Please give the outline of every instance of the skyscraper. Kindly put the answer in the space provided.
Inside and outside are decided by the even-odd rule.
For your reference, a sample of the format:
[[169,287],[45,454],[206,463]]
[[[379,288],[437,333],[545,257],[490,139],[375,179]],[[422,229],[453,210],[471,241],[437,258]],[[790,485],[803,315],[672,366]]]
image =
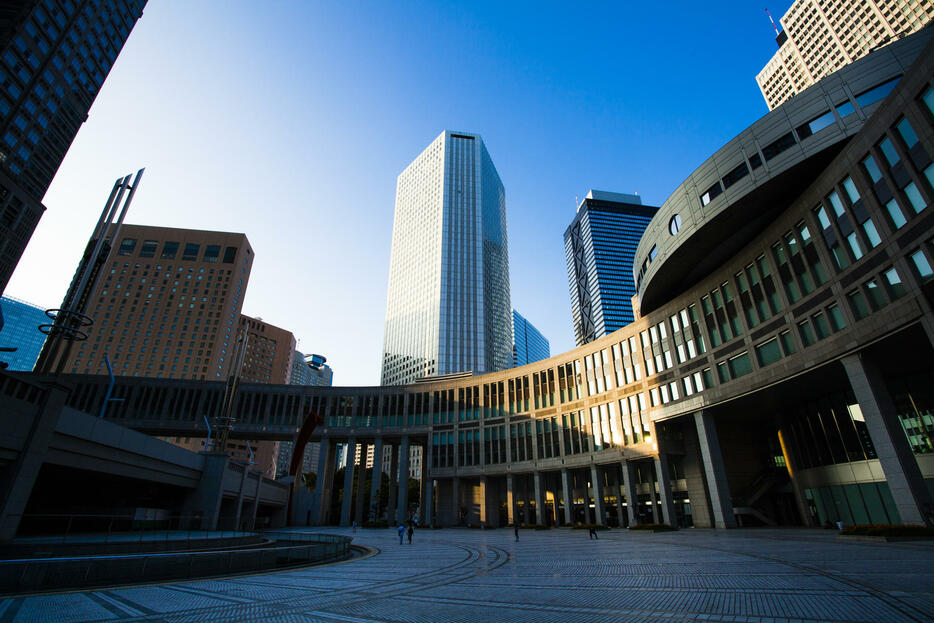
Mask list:
[[513,366],[517,367],[545,359],[550,358],[550,344],[540,331],[513,308],[512,312],[513,326]]
[[289,384],[292,370],[292,359],[296,343],[294,336],[291,332],[267,323],[260,318],[254,318],[241,314],[238,333],[245,329],[248,335],[247,347],[240,375],[242,382],[255,383]]
[[89,338],[73,348],[64,368],[67,373],[106,374],[105,355],[109,357],[116,375],[214,380],[226,378],[234,350],[240,313],[253,261],[253,252],[245,234],[132,225],[122,225],[118,244],[114,244],[88,301],[87,313],[95,322],[88,330]]
[[51,322],[43,308],[25,302],[5,295],[0,300],[2,306],[3,322],[0,332],[0,347],[9,347],[16,348],[15,352],[0,354],[0,360],[8,364],[7,369],[17,371],[32,371],[47,336],[38,330],[38,325]]
[[505,369],[512,365],[509,272],[504,187],[479,134],[444,131],[398,176],[397,185],[382,366],[382,384],[402,384],[421,377],[468,371],[485,372]]
[[136,21],[141,17],[146,0],[14,0],[5,2],[0,10],[0,165],[0,294],[4,289],[45,208],[41,201]]
[[633,263],[637,244],[658,207],[643,206],[638,196],[618,193],[591,190],[578,207],[577,214],[564,234],[569,280],[572,313],[576,342],[580,346],[612,332],[632,322],[634,318],[631,301],[636,292],[633,276]]
[[864,56],[876,49],[921,29],[934,17],[934,4],[929,0],[796,0],[780,20],[783,29],[775,39],[780,48],[755,78],[771,111],[793,96],[847,64]]

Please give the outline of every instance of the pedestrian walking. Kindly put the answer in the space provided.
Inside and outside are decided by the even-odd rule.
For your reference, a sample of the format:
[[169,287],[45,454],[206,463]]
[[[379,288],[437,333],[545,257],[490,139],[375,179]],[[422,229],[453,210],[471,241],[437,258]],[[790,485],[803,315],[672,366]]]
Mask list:
[[589,529],[589,536],[591,540],[595,540],[594,539],[598,540],[599,538],[597,534],[596,527],[592,525]]
[[412,544],[412,542],[414,531],[414,525],[410,524],[407,530],[408,544]]
[[357,529],[357,522],[355,519],[352,524],[352,529],[353,533],[356,533]]
[[515,541],[518,542],[519,540],[519,527],[518,523],[514,523],[514,527]]
[[398,528],[399,544],[403,544],[403,539],[406,532],[405,526],[401,523]]

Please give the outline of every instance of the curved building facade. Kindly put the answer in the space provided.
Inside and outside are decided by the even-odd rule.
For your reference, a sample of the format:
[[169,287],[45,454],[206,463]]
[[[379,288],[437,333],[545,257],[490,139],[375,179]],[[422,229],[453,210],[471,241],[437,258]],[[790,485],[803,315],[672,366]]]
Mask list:
[[[526,366],[479,376],[464,375],[393,387],[335,388],[241,385],[234,434],[249,438],[293,439],[310,411],[324,418],[311,440],[321,444],[317,493],[296,497],[293,516],[323,523],[421,515],[422,521],[498,525],[513,521],[539,524],[663,522],[698,527],[775,524],[923,523],[930,508],[934,466],[934,141],[934,46],[928,29],[870,55],[810,88],[752,125],[700,167],[665,202],[639,246],[638,275],[641,313],[631,325],[568,352]],[[195,434],[221,403],[223,384],[126,378],[118,383],[108,418],[154,434]],[[359,488],[335,507],[334,489],[353,490],[354,466],[335,478],[335,444],[374,444],[375,468],[405,475],[411,445],[423,446],[420,500],[407,499],[408,487],[392,485],[387,505],[378,491]],[[106,379],[72,376],[69,406],[96,413],[106,393]]]

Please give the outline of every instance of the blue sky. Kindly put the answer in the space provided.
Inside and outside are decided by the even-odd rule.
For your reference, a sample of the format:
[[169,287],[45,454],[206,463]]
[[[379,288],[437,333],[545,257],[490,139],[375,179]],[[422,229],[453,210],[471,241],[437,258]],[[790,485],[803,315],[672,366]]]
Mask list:
[[[686,3],[625,3],[369,2],[150,0],[45,198],[47,210],[6,292],[39,305],[57,306],[115,178],[144,166],[148,168],[127,220],[132,223],[245,232],[257,253],[243,311],[294,332],[302,351],[327,355],[338,385],[378,384],[396,177],[442,129],[480,132],[505,185],[513,306],[546,335],[555,354],[574,347],[562,235],[589,188],[640,194],[646,204],[660,205],[694,167],[768,110],[753,79],[777,49],[764,7],[744,2]],[[791,4],[769,6],[777,19]]]

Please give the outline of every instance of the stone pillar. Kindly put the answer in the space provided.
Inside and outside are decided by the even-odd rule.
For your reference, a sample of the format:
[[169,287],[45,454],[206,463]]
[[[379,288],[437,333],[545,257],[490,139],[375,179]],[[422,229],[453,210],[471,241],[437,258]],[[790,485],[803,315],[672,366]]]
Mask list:
[[713,528],[714,524],[708,501],[708,496],[706,491],[703,464],[696,433],[685,426],[683,432],[683,440],[685,452],[684,469],[688,495],[690,500],[692,521],[695,528]]
[[620,481],[620,468],[616,467],[614,470],[614,477],[613,477],[615,489],[616,505],[616,512],[618,527],[624,527],[624,511],[622,503],[623,493],[622,484]]
[[675,512],[671,487],[669,466],[667,454],[660,452],[654,461],[657,481],[659,484],[659,495],[661,500],[662,522],[677,528],[677,518]]
[[457,476],[453,476],[451,483],[452,497],[453,525],[460,525],[462,520],[461,511],[461,503],[460,480]]
[[736,524],[725,469],[714,420],[710,413],[706,411],[697,411],[694,415],[704,472],[714,518],[714,527],[719,528],[735,528]]
[[429,477],[429,464],[428,445],[422,447],[422,459],[420,475],[420,490],[419,521],[423,526],[431,521],[428,517],[429,510],[432,500],[432,481]]
[[[53,436],[69,391],[63,387],[55,385],[45,385],[45,394],[36,406],[31,422],[27,430],[23,431],[23,427],[16,426],[14,430],[25,433],[19,446],[19,451],[13,461],[0,472],[0,535],[0,542],[11,541],[15,536],[40,469],[47,456],[49,444]],[[25,420],[26,414],[6,412],[2,416],[16,419],[21,422]],[[5,429],[5,434],[9,434],[9,429]],[[10,408],[5,405],[5,410]]]
[[408,519],[408,490],[409,468],[409,437],[402,438],[399,450],[400,455],[399,482],[398,504],[396,518],[398,523],[405,523]]
[[235,530],[241,530],[241,520],[245,494],[247,486],[247,480],[250,469],[248,465],[243,465],[243,471],[241,477],[237,500],[235,504],[235,514],[232,522],[230,522],[230,529]]
[[379,507],[382,478],[382,465],[383,443],[382,438],[376,438],[374,445],[374,456],[370,495],[369,508],[367,515],[368,519],[372,521],[376,521],[380,519]]
[[[330,502],[329,470],[333,461],[332,444],[326,439],[321,439],[319,446],[319,456],[315,489],[312,500],[312,512],[311,523],[321,525],[326,522],[327,509]],[[298,525],[306,525],[307,516],[301,517],[293,515],[292,522]]]
[[604,507],[602,475],[598,466],[594,464],[591,467],[591,476],[594,501],[594,519],[593,523],[602,525],[605,521],[605,511]]
[[251,475],[250,477],[256,480],[253,497],[248,506],[245,521],[247,530],[254,530],[258,511],[260,492],[263,479],[262,471],[258,470],[251,470]]
[[544,490],[544,480],[543,476],[539,470],[536,470],[533,475],[533,482],[536,510],[536,523],[543,525],[546,524],[544,504],[546,497],[546,493]]
[[507,499],[507,513],[508,523],[511,525],[517,523],[515,498],[514,477],[512,473],[506,475]]
[[220,517],[220,511],[223,494],[223,482],[230,456],[225,452],[200,452],[203,462],[201,478],[197,487],[188,497],[185,505],[186,510],[200,515],[201,520],[197,528],[203,530],[217,530]]
[[656,483],[654,463],[649,471],[649,489],[651,500],[651,508],[653,520],[654,523],[661,523],[661,519],[658,507],[658,495],[656,491]]
[[360,445],[360,464],[357,470],[357,489],[356,506],[354,519],[360,526],[366,518],[365,510],[368,493],[365,486],[366,468],[368,444],[364,443]]
[[796,449],[790,446],[789,442],[784,433],[786,429],[782,428],[778,432],[779,443],[782,450],[790,480],[792,485],[792,490],[799,513],[805,526],[810,527],[819,527],[816,518],[812,516],[810,509],[799,481],[796,477],[796,472],[799,467],[797,457]]
[[346,459],[340,525],[343,526],[349,526],[351,521],[352,496],[354,472],[355,472],[354,457],[356,446],[356,441],[353,438],[346,443]]
[[533,523],[532,518],[530,501],[533,497],[529,495],[529,481],[528,474],[524,474],[521,476],[522,486],[523,512],[523,520],[526,525]]
[[636,480],[632,462],[624,459],[621,465],[623,476],[623,487],[627,502],[627,513],[630,526],[638,525],[639,521],[638,506],[638,497],[636,485]]
[[428,481],[428,492],[427,494],[428,500],[424,516],[424,525],[431,526],[435,520],[435,502],[437,483],[433,478]]
[[931,505],[931,500],[917,462],[899,421],[893,400],[889,394],[880,370],[863,352],[845,357],[842,361],[865,422],[901,521],[906,524],[925,524],[925,519],[921,510],[926,505]]
[[567,467],[561,469],[562,492],[564,499],[564,523],[569,526],[573,524],[573,504],[572,493],[569,481],[570,479]]
[[389,490],[389,495],[386,512],[387,521],[394,524],[396,517],[397,486],[398,472],[398,455],[399,449],[397,445],[392,443],[390,453]]

